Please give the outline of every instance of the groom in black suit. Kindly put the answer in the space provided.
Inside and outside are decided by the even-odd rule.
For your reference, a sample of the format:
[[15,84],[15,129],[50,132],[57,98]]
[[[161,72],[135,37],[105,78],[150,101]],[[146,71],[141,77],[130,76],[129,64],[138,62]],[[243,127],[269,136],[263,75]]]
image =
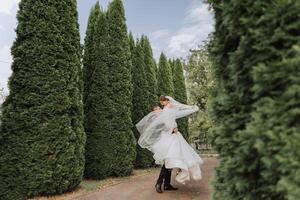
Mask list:
[[[159,177],[155,186],[155,188],[158,193],[162,193],[163,192],[161,186],[162,188],[162,184],[164,184],[164,190],[176,190],[179,188],[175,188],[170,184],[171,178],[172,169],[168,169],[163,165],[160,172]],[[173,135],[175,133],[179,130],[176,128],[174,128],[172,132]]]

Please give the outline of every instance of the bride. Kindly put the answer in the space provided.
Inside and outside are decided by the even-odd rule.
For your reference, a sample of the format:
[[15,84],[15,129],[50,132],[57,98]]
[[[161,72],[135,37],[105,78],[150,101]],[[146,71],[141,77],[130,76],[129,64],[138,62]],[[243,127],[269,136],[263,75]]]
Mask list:
[[[179,103],[170,96],[160,96],[160,103],[164,106],[163,110],[155,110],[147,115],[136,125],[137,129],[141,134],[138,143],[141,147],[149,149],[154,155],[155,163],[163,166],[162,171],[164,167],[168,169],[179,169],[175,179],[178,183],[183,184],[187,183],[190,179],[197,180],[202,179],[200,165],[204,163],[200,157],[185,140],[179,131],[177,131],[177,126],[176,119],[189,115],[199,110],[198,106],[190,106]],[[156,189],[161,192],[160,186],[161,188],[162,181],[157,180]]]

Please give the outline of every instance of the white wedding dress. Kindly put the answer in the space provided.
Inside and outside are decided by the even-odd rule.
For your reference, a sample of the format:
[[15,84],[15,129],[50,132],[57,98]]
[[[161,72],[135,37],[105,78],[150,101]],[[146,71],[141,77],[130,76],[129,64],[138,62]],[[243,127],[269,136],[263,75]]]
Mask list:
[[173,129],[177,127],[176,119],[183,117],[198,111],[200,109],[196,106],[189,106],[179,103],[172,99],[175,104],[171,107],[165,107],[161,113],[151,112],[140,121],[136,126],[139,131],[141,135],[138,142],[141,147],[149,149],[154,155],[155,163],[161,165],[165,164],[165,167],[171,169],[180,169],[176,176],[175,180],[180,184],[184,184],[191,180],[199,180],[202,178],[200,166],[203,164],[203,160],[200,157],[189,144],[188,144],[179,131],[175,133],[172,133]]

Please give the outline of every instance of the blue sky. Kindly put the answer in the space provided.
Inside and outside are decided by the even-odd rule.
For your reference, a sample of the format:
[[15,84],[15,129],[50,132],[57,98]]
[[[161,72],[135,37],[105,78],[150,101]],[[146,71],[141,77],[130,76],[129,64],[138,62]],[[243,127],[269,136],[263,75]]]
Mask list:
[[[169,57],[179,57],[186,58],[189,53],[189,49],[196,48],[202,41],[206,39],[208,35],[213,29],[213,14],[208,10],[208,6],[201,0],[124,0],[126,15],[128,29],[132,31],[135,37],[138,37],[142,34],[149,36],[153,49],[155,58],[158,59],[159,55],[162,51]],[[12,60],[10,53],[10,48],[15,38],[16,16],[19,0],[0,0],[0,75],[0,88],[4,88],[7,93],[7,80],[11,73],[10,67]],[[87,24],[87,21],[90,9],[98,0],[78,0],[78,8],[81,39],[83,41]],[[101,7],[106,8],[110,0],[100,0]]]

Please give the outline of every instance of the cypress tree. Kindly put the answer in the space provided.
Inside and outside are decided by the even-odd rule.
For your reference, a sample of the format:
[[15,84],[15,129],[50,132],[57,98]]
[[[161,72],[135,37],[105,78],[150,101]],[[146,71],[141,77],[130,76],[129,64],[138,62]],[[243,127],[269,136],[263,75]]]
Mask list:
[[[100,13],[100,6],[98,2],[96,5],[91,8],[89,17],[88,22],[85,39],[84,40],[84,45],[83,50],[84,48],[83,55],[83,70],[82,68],[83,76],[83,102],[85,102],[87,97],[89,93],[89,88],[91,84],[92,79],[90,78],[93,74],[94,69],[93,62],[96,58],[95,51],[94,39],[95,35],[96,22]],[[86,105],[86,103],[84,103],[84,110],[87,110]]]
[[[172,62],[173,64],[173,74],[174,94],[174,98],[178,101],[182,103],[187,104],[187,95],[185,81],[183,67],[181,61],[178,59],[177,59]],[[179,130],[187,141],[188,137],[188,118],[186,117],[181,119],[180,119],[177,121]]]
[[172,73],[172,77],[174,73],[174,69],[175,61],[173,57],[173,59],[169,58],[168,60]]
[[135,40],[134,40],[132,32],[130,30],[129,36],[128,34],[129,40],[129,45],[130,47],[131,59],[133,65],[134,59],[135,45]]
[[154,68],[156,80],[156,81],[158,85],[158,79],[157,81],[158,77],[158,68],[156,60],[153,58]]
[[81,181],[84,168],[84,152],[85,136],[82,124],[82,115],[80,68],[80,46],[79,29],[77,21],[76,1],[53,1],[49,2],[38,0],[33,1],[23,0],[20,4],[20,9],[17,16],[18,22],[17,31],[17,37],[12,47],[13,62],[12,67],[13,72],[9,82],[10,93],[3,105],[3,113],[0,134],[0,199],[25,199],[29,196],[61,193],[75,188]]
[[121,0],[113,0],[109,5],[107,14],[108,26],[108,49],[107,64],[109,72],[108,76],[108,80],[110,91],[111,107],[110,111],[111,133],[110,132],[111,139],[110,143],[112,156],[111,158],[112,164],[111,166],[113,175],[122,176],[131,174],[133,168],[133,164],[136,154],[136,142],[132,130],[131,112],[132,106],[132,65],[130,53],[130,49],[126,23],[125,20],[125,11]]
[[153,60],[153,64],[154,68],[153,66],[154,69],[156,81],[156,85],[157,97],[159,95],[158,92],[158,65],[154,57]]
[[174,96],[174,90],[172,74],[172,70],[170,65],[169,62],[164,54],[165,53],[161,53],[159,61],[158,76],[157,74],[158,82],[158,95],[165,95]]
[[[85,122],[84,124],[87,137],[86,152],[86,157],[85,176],[89,178],[102,179],[111,175],[111,158],[113,155],[110,149],[114,147],[109,146],[111,127],[108,112],[110,108],[111,101],[109,97],[107,62],[107,30],[106,13],[100,9],[99,3],[97,3],[94,9],[92,9],[91,15],[97,13],[97,17],[94,22],[90,21],[89,28],[93,23],[94,27],[93,40],[91,41],[93,52],[86,52],[88,53],[92,53],[94,57],[89,64],[84,66],[85,72],[92,71],[89,75],[85,74],[88,91],[85,92],[86,96],[84,103],[85,107]],[[93,57],[90,55],[86,55],[86,57]],[[87,68],[89,67],[93,70]]]
[[255,102],[252,106],[255,108],[251,114],[251,120],[247,125],[242,140],[251,140],[250,146],[258,152],[259,161],[257,166],[260,176],[259,192],[252,194],[253,198],[260,199],[288,199],[295,200],[300,198],[300,176],[299,172],[300,162],[300,143],[300,139],[299,135],[300,131],[300,114],[299,110],[300,94],[300,31],[300,24],[299,20],[300,2],[295,0],[294,1],[262,2],[258,5],[253,6],[253,9],[259,6],[263,9],[268,9],[268,12],[261,11],[262,15],[258,20],[253,17],[253,21],[257,21],[253,34],[250,38],[255,41],[253,45],[253,57],[258,56],[258,61],[251,73],[254,83],[252,89]]
[[[143,117],[149,113],[147,83],[147,79],[145,70],[144,55],[143,49],[141,45],[141,41],[137,41],[133,53],[133,68],[132,72],[133,90],[133,99],[132,120],[134,124],[137,124]],[[135,167],[140,168],[146,168],[151,166],[153,162],[152,153],[146,149],[142,149],[138,144],[137,146],[137,152],[135,164]],[[140,135],[136,128],[134,126],[134,133],[137,141]]]
[[210,52],[213,59],[213,69],[215,85],[210,98],[211,100],[209,107],[211,117],[214,125],[211,130],[212,140],[212,144],[219,153],[222,159],[219,165],[216,169],[216,174],[214,182],[214,189],[213,199],[241,199],[243,198],[252,199],[248,192],[257,192],[260,178],[258,165],[258,152],[251,148],[250,141],[245,141],[241,140],[242,132],[245,128],[247,123],[250,119],[252,110],[253,96],[251,89],[253,82],[250,73],[252,68],[256,61],[252,54],[252,50],[253,41],[248,37],[242,37],[250,30],[251,24],[241,23],[240,19],[246,18],[247,20],[252,15],[256,15],[261,16],[260,9],[246,9],[246,7],[253,8],[253,2],[235,4],[233,1],[227,2],[220,6],[218,0],[212,4],[214,8],[216,24],[212,42],[211,43]]
[[144,55],[144,62],[146,77],[147,84],[148,100],[148,108],[150,108],[158,101],[157,90],[157,85],[156,70],[156,66],[155,61],[153,57],[153,54],[151,45],[147,36],[143,35],[141,38],[141,44],[143,49]]
[[299,115],[297,111],[299,104],[299,62],[299,39],[299,31],[296,31],[300,26],[297,16],[300,7],[299,1],[279,1],[275,3],[271,1],[240,2],[232,1],[224,2],[210,1],[215,11],[216,25],[210,49],[213,58],[216,86],[213,90],[209,110],[214,121],[213,136],[212,140],[221,157],[221,162],[217,168],[214,183],[214,199],[299,199],[299,181],[298,170],[300,165],[299,156],[299,125]]

